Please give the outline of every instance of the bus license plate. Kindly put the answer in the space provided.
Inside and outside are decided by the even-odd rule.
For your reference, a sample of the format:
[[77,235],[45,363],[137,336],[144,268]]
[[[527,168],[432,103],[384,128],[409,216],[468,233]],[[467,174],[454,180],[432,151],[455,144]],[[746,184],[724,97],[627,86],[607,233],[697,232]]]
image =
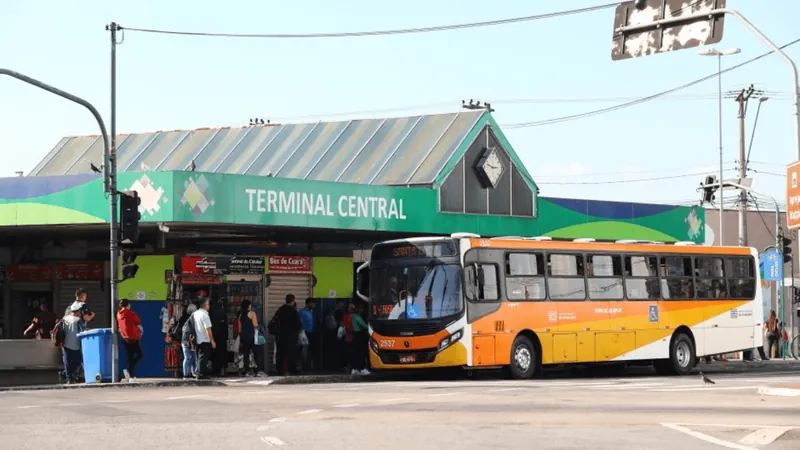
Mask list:
[[399,362],[402,363],[414,363],[416,360],[416,355],[405,355],[399,357]]

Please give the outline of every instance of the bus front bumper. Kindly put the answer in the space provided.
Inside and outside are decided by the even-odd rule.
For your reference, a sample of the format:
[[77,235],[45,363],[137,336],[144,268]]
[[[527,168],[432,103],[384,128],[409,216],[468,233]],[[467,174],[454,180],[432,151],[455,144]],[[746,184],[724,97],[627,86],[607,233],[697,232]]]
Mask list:
[[459,341],[441,351],[434,349],[427,349],[403,351],[393,351],[376,349],[374,346],[370,345],[369,352],[369,359],[371,368],[380,370],[387,369],[417,369],[430,368],[461,367],[467,365],[467,350],[462,343]]

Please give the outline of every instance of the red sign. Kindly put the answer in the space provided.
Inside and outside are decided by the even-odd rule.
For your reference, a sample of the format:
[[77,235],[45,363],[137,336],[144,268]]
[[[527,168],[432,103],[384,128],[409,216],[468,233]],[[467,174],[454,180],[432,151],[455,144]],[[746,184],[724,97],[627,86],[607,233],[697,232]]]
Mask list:
[[800,160],[791,164],[787,167],[786,180],[786,213],[787,227],[791,230],[800,229]]
[[200,274],[182,274],[181,280],[184,285],[217,285],[222,283],[222,277],[214,275]]
[[104,280],[104,264],[99,262],[79,262],[77,263],[62,263],[56,265],[56,275],[59,280],[73,281],[96,280],[100,281]]
[[268,265],[268,270],[270,274],[276,273],[293,274],[312,274],[312,258],[307,256],[283,256],[274,255],[269,256]]
[[52,281],[53,271],[51,265],[37,264],[21,264],[19,265],[10,265],[6,267],[7,279],[11,281],[26,281],[33,282],[44,281],[48,282]]
[[199,274],[214,274],[217,267],[216,262],[216,258],[212,256],[184,256],[181,260],[181,269],[182,273]]

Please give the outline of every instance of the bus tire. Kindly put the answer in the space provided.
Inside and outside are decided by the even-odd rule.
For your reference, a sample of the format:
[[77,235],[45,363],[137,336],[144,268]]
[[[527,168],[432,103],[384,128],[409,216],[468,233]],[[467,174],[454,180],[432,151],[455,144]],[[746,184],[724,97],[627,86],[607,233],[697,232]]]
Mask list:
[[670,358],[669,362],[673,373],[677,375],[688,375],[695,366],[696,356],[696,352],[694,344],[691,338],[685,333],[682,332],[675,335],[671,343],[670,352]]
[[516,337],[512,346],[510,363],[508,367],[508,371],[512,379],[528,379],[532,378],[536,371],[538,362],[535,347],[528,337],[520,335]]

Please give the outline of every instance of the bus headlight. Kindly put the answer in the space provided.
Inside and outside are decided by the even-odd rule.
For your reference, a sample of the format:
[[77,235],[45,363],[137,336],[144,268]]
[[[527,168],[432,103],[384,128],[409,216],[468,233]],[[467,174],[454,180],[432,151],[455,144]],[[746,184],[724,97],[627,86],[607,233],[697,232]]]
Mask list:
[[458,341],[462,338],[463,334],[463,329],[461,329],[448,336],[441,340],[438,347],[438,351],[441,351],[445,349]]
[[379,353],[379,349],[378,344],[374,339],[370,339],[370,346],[372,349],[376,354]]

